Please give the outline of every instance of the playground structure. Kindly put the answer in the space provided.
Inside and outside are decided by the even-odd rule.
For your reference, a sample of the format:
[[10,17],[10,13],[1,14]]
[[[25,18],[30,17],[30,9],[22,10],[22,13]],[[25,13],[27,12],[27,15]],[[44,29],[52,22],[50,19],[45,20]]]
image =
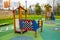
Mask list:
[[[34,33],[36,38],[37,34],[37,30],[40,26],[41,29],[40,30],[42,33],[42,20],[39,20],[37,24],[35,20],[28,20],[27,17],[27,10],[20,6],[17,8],[18,10],[19,15],[17,16],[19,16],[18,20],[19,18],[19,26],[20,30],[16,30],[16,25],[15,14],[15,10],[13,10],[14,22],[14,32],[21,33],[22,34],[24,32],[29,30],[30,31],[34,31],[36,33]],[[25,19],[22,19],[22,10],[26,11],[25,12]]]
[[[21,33],[22,34],[24,32],[29,30],[30,31],[34,31],[35,37],[37,36],[37,30],[40,26],[41,28],[41,33],[42,31],[42,27],[41,23],[42,25],[42,20],[39,20],[37,24],[35,20],[28,20],[27,17],[27,10],[20,6],[20,2],[19,4],[19,7],[17,8],[18,10],[19,16],[18,14],[19,18],[18,17],[19,21],[19,30],[16,30],[16,25],[15,14],[15,10],[17,9],[13,10],[14,22],[14,32]],[[26,11],[25,12],[25,19],[22,19],[22,10]],[[5,2],[5,8],[9,7],[9,4],[6,5],[7,2]],[[39,22],[39,26],[38,24]],[[12,10],[11,9],[11,11],[12,11]]]

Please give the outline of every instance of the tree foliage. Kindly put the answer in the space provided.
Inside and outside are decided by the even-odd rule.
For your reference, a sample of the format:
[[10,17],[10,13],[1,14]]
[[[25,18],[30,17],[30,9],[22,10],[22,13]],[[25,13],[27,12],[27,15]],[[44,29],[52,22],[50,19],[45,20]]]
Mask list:
[[58,3],[57,8],[57,13],[55,14],[60,15],[60,5]]
[[52,8],[51,5],[48,4],[43,7]]
[[50,8],[51,10],[52,6],[48,4],[44,6],[47,11],[51,11]]
[[38,2],[35,6],[35,12],[37,15],[41,14],[41,7],[40,7]]

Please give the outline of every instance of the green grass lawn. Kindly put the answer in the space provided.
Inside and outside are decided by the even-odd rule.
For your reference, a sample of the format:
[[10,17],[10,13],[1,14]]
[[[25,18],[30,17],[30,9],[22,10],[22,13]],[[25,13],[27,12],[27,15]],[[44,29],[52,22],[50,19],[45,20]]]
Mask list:
[[55,16],[56,19],[60,19],[60,16]]
[[[9,18],[5,19],[0,19],[0,24],[6,23],[13,24],[13,20],[15,19],[12,18]],[[36,16],[38,15],[34,16],[35,15],[29,15],[28,18],[29,19],[35,20],[36,19],[41,18],[41,16],[40,15]],[[25,18],[24,14],[23,16],[22,16],[24,20]],[[16,15],[16,18],[18,18],[18,15]]]
[[[1,20],[0,18],[0,24],[5,23],[13,24],[13,18],[9,18],[7,19],[3,19]],[[28,15],[28,19],[30,19],[34,20],[43,18],[43,16],[39,15]],[[55,16],[56,19],[60,19],[60,16]],[[23,16],[22,16],[24,20],[25,18],[24,14]],[[16,15],[16,18],[18,18],[18,15]]]
[[9,19],[4,19],[0,20],[0,24],[5,23],[13,24],[13,19],[11,18],[7,18]]

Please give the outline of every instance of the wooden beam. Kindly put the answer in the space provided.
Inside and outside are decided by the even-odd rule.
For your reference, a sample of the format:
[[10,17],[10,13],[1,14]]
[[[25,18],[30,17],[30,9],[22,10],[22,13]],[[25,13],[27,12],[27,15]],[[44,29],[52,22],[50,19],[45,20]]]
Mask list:
[[25,20],[26,20],[28,15],[27,14],[27,9],[25,12]]
[[34,34],[35,36],[36,38],[37,36],[37,32],[36,30]]
[[15,14],[15,10],[13,10],[13,14],[14,24],[14,30],[16,33],[16,25]]
[[22,18],[22,11],[20,7],[18,10],[19,16],[19,20],[23,19]]
[[20,5],[17,9],[21,8],[22,9],[26,11],[27,10],[22,7]]

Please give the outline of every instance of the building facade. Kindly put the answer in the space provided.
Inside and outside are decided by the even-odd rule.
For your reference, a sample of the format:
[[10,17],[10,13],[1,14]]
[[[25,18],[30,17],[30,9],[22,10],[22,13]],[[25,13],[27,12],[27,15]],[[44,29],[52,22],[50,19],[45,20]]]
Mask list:
[[0,9],[3,9],[3,0],[0,0]]

